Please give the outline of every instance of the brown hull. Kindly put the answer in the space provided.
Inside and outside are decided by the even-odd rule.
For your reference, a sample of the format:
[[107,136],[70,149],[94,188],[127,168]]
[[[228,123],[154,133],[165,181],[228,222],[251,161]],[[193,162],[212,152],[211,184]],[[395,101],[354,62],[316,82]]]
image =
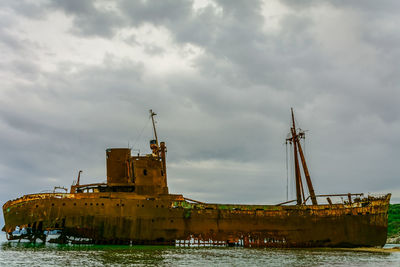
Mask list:
[[341,247],[384,246],[387,235],[387,216],[390,194],[379,198],[369,197],[350,204],[284,206],[262,205],[233,205],[188,203],[181,195],[163,195],[153,198],[148,198],[134,194],[118,192],[119,193],[106,193],[44,194],[28,195],[16,200],[8,201],[3,207],[5,222],[4,230],[10,239],[21,238],[11,235],[16,226],[29,229],[29,234],[22,236],[29,239],[44,238],[43,231],[57,229],[62,230],[62,236],[58,241],[102,243],[167,244],[174,244],[180,240],[194,240],[221,244],[251,246],[292,247]]

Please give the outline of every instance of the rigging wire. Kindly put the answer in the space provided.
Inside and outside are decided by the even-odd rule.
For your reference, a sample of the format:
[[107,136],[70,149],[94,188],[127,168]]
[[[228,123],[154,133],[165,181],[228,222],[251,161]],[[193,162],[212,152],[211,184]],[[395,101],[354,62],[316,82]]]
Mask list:
[[[291,179],[289,180],[293,181],[290,183],[290,190],[292,198],[295,198],[294,193],[295,184],[294,173],[294,157],[293,153],[289,153],[290,171],[290,175]],[[293,145],[294,144],[290,143],[290,151],[293,151]]]
[[150,117],[149,117],[144,126],[141,130],[139,135],[138,136],[135,140],[132,147],[135,148],[135,147],[137,143],[141,137],[145,128],[147,127],[150,121]]
[[289,188],[288,190],[289,184],[288,186],[289,182],[289,178],[288,163],[288,143],[287,140],[285,144],[286,152],[286,177],[287,175],[286,180],[287,184],[286,185],[286,199],[288,202],[289,198]]

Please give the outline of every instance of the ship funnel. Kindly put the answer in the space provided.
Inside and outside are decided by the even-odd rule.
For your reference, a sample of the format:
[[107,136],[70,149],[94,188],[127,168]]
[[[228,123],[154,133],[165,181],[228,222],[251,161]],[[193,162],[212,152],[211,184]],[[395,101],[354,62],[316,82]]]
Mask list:
[[106,152],[107,174],[107,184],[110,185],[119,184],[117,185],[125,184],[129,183],[129,179],[132,175],[130,172],[129,161],[131,154],[131,150],[128,148],[114,148],[112,149],[107,149]]

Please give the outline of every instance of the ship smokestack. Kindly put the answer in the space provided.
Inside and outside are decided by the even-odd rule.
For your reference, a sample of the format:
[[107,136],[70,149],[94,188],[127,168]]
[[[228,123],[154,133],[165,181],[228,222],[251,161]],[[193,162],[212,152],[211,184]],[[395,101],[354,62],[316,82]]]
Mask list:
[[129,160],[131,156],[131,149],[127,148],[115,148],[106,150],[107,166],[107,184],[110,185],[123,184],[127,184],[129,181],[130,172],[129,167]]

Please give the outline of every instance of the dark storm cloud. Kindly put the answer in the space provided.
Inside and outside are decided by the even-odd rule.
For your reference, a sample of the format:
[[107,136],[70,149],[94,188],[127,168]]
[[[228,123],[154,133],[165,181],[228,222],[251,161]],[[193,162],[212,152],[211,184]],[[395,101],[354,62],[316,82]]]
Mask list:
[[23,0],[17,1],[7,0],[1,2],[2,9],[9,9],[16,13],[17,13],[24,16],[36,19],[40,19],[42,16],[46,15],[46,11],[43,7],[44,2],[40,0],[36,1]]
[[371,0],[367,0],[360,2],[356,0],[308,0],[301,1],[291,0],[280,0],[280,2],[292,8],[299,10],[309,9],[309,8],[325,4],[331,5],[341,9],[346,8],[352,8],[358,10],[363,10],[364,12],[381,14],[383,13],[387,14],[392,12],[396,13],[396,11],[400,6],[399,2],[394,0],[384,1],[384,3]]
[[178,21],[186,21],[190,15],[192,11],[192,1],[183,0],[149,1],[134,1],[124,0],[119,2],[119,6],[121,10],[129,19],[133,23],[139,25],[143,23],[148,22],[153,23],[159,25],[174,23]]
[[[278,33],[272,33],[266,34],[262,32],[263,18],[260,13],[261,5],[260,1],[252,1],[250,5],[241,1],[220,1],[216,3],[222,10],[220,15],[214,8],[209,6],[197,12],[190,8],[187,0],[184,5],[174,1],[173,10],[179,10],[179,15],[169,11],[159,15],[158,10],[164,9],[168,2],[152,1],[125,1],[121,4],[123,13],[135,25],[146,23],[167,27],[177,42],[182,44],[189,43],[194,44],[205,49],[206,54],[195,62],[198,69],[207,75],[217,75],[231,85],[237,84],[243,87],[256,84],[263,85],[269,85],[279,89],[298,87],[298,81],[286,77],[291,75],[295,77],[305,73],[304,68],[326,67],[325,58],[314,55],[322,52],[314,45],[314,40],[308,29],[312,22],[307,16],[301,16],[291,15],[284,18],[281,23],[282,30]],[[179,4],[179,8],[174,6]]]
[[148,24],[167,31],[172,40],[170,46],[144,41],[139,32],[121,39],[133,49],[140,45],[148,57],[158,57],[165,61],[172,47],[182,51],[189,44],[202,51],[189,61],[191,72],[169,71],[167,75],[155,73],[146,58],[121,56],[108,47],[100,63],[87,63],[61,60],[53,70],[45,70],[36,52],[44,48],[13,30],[11,20],[18,20],[32,4],[8,4],[0,20],[0,43],[11,59],[0,64],[1,77],[9,77],[1,88],[0,127],[1,136],[0,175],[2,201],[58,185],[68,186],[76,176],[78,169],[84,169],[84,182],[100,182],[105,179],[104,148],[133,146],[144,154],[148,152],[148,140],[152,136],[147,110],[153,108],[158,114],[159,137],[167,142],[170,190],[204,201],[269,203],[284,200],[286,180],[284,140],[289,129],[289,107],[294,106],[299,127],[309,130],[305,148],[312,177],[317,193],[369,192],[393,192],[395,202],[400,201],[398,179],[399,167],[396,161],[400,147],[399,88],[400,33],[397,29],[399,8],[396,1],[379,2],[333,1],[280,1],[286,10],[280,17],[274,30],[265,30],[272,22],[262,14],[262,1],[219,1],[196,10],[192,1],[117,1],[111,6],[103,1],[45,1],[29,18],[43,19],[46,15],[64,13],[72,20],[70,32],[76,40],[89,40],[96,36],[108,41],[118,42],[120,30],[138,29]]
[[[194,44],[206,49],[207,55],[211,57],[213,61],[217,60],[226,61],[228,66],[228,70],[222,69],[215,70],[218,73],[225,72],[229,72],[232,67],[236,68],[235,73],[245,72],[242,78],[246,78],[252,81],[260,79],[265,82],[265,73],[272,69],[270,65],[274,64],[275,58],[269,61],[269,58],[257,56],[269,49],[268,40],[261,33],[259,25],[263,23],[263,18],[259,12],[261,4],[259,1],[253,1],[249,4],[241,1],[223,1],[217,2],[218,6],[223,10],[221,15],[213,8],[209,6],[197,12],[192,9],[190,1],[164,1],[123,1],[121,5],[123,14],[135,25],[139,25],[142,23],[149,23],[157,25],[161,25],[168,28],[176,41],[183,44],[188,43]],[[203,68],[207,70],[211,67],[208,64]],[[173,12],[164,12],[171,9]],[[202,65],[197,66],[201,69]]]
[[111,3],[106,3],[103,8],[95,6],[95,1],[66,0],[65,0],[51,0],[48,6],[52,9],[60,10],[73,17],[74,26],[72,30],[75,34],[82,36],[93,36],[112,37],[115,31],[115,28],[122,24],[122,19],[114,10],[109,8],[107,4],[111,5]]

